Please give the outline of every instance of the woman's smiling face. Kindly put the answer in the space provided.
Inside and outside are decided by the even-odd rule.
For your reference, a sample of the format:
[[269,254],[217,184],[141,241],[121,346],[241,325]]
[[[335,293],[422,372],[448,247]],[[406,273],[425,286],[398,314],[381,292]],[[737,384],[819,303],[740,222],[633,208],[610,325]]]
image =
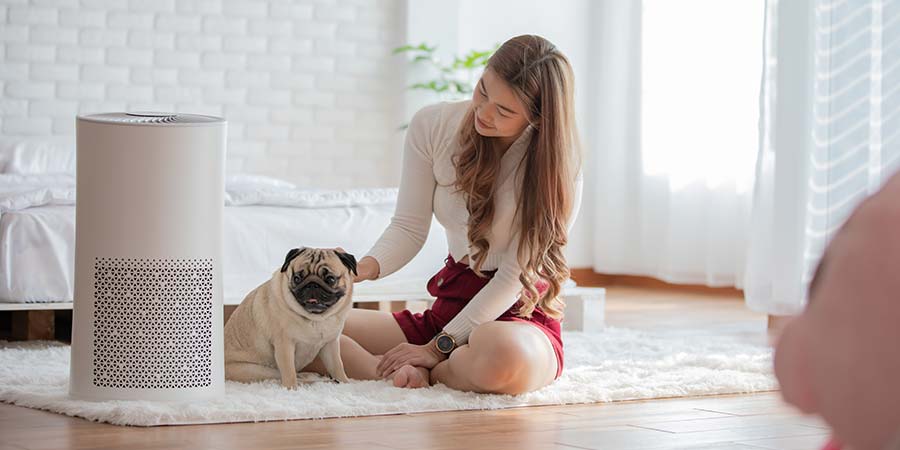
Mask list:
[[474,125],[477,132],[484,137],[510,138],[513,140],[519,136],[529,124],[525,109],[511,87],[491,70],[486,68],[473,93],[472,103],[474,110]]

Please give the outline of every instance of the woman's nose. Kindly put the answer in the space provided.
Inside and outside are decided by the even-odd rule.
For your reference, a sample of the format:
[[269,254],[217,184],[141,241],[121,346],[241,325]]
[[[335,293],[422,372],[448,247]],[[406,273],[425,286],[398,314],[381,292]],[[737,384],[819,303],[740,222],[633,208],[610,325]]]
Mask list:
[[492,104],[488,103],[483,107],[482,120],[486,122],[490,125],[493,125],[496,111],[496,107]]

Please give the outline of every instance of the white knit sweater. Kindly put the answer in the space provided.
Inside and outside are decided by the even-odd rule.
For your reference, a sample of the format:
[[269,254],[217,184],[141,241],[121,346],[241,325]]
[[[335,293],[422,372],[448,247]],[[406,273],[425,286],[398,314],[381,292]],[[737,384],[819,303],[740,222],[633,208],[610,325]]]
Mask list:
[[[457,261],[470,254],[471,247],[467,235],[469,214],[466,208],[464,194],[455,192],[456,176],[452,158],[460,149],[457,132],[471,101],[454,102],[427,106],[415,114],[408,128],[403,156],[401,180],[395,213],[390,224],[366,256],[374,257],[380,265],[380,278],[390,275],[406,265],[420,250],[425,243],[433,214],[446,230],[450,256]],[[533,129],[529,126],[503,155],[496,186],[495,212],[489,238],[490,248],[482,266],[483,271],[499,269],[486,285],[444,329],[461,345],[467,342],[470,333],[478,325],[494,320],[516,303],[522,287],[518,278],[521,272],[517,258],[518,232],[514,226],[514,217],[523,170],[517,171],[523,160]],[[575,200],[573,213],[568,223],[570,229],[580,207],[582,184],[582,177],[580,173],[573,182]]]

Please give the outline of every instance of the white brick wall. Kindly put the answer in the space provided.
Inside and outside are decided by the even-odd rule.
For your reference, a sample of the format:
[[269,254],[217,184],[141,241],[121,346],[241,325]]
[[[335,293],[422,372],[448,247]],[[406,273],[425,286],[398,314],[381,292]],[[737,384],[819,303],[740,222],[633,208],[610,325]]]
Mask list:
[[390,52],[405,41],[405,2],[401,0],[346,1],[331,0],[0,0],[0,135],[33,138],[74,134],[75,114],[121,110],[158,110],[223,115],[229,120],[228,163],[229,172],[250,172],[284,178],[304,186],[327,188],[397,186],[402,136],[396,129],[404,120],[404,60]]

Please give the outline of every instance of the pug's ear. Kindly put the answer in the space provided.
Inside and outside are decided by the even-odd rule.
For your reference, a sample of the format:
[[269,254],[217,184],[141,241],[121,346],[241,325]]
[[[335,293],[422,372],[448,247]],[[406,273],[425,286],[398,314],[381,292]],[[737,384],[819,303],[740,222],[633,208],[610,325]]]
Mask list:
[[290,250],[287,254],[284,262],[281,268],[281,272],[285,272],[289,265],[292,260],[307,250],[307,247],[301,248],[295,248]]
[[347,253],[335,250],[335,253],[341,261],[354,275],[358,275],[357,270],[357,262],[354,255]]

